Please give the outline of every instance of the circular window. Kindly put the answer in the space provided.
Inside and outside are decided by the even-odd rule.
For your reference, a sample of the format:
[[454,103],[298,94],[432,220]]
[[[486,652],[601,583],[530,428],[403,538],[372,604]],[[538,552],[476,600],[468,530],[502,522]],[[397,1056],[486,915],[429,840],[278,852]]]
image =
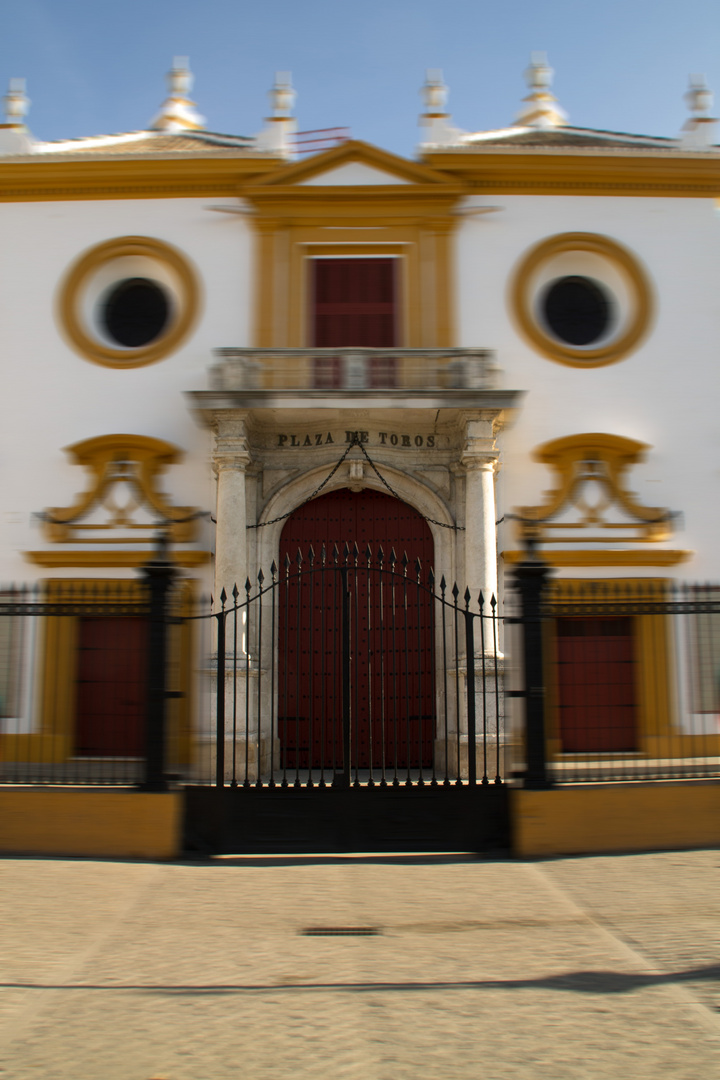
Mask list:
[[111,288],[105,300],[102,312],[102,323],[109,336],[120,345],[129,348],[143,347],[156,340],[163,332],[170,316],[170,305],[165,291],[155,282],[146,278],[130,278]]
[[87,251],[71,268],[61,288],[58,307],[59,319],[71,343],[84,358],[106,366],[128,368],[148,364],[167,356],[182,343],[196,320],[199,308],[199,289],[196,276],[188,260],[171,246],[151,238],[130,236],[106,242]]
[[602,366],[623,359],[638,345],[649,329],[652,313],[652,292],[644,271],[636,258],[619,244],[602,236],[585,233],[565,233],[544,240],[529,251],[521,261],[511,282],[509,302],[523,334],[538,351],[557,362],[579,367]]
[[554,281],[547,287],[542,299],[541,308],[549,330],[558,338],[569,345],[584,346],[594,344],[607,333],[611,322],[611,302],[603,289],[590,278],[579,276],[568,276]]

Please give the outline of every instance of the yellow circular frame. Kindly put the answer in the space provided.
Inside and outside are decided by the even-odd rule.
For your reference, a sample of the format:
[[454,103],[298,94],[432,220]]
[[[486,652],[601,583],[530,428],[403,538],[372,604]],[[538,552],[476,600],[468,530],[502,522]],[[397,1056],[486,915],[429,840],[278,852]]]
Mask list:
[[[612,364],[626,357],[639,343],[649,329],[653,312],[652,291],[648,280],[638,261],[621,245],[601,235],[589,233],[563,233],[542,241],[525,256],[515,273],[512,283],[510,297],[513,310],[522,330],[531,343],[544,355],[557,362],[576,367],[597,367]],[[533,277],[540,266],[554,256],[572,251],[589,252],[605,258],[621,271],[628,281],[633,297],[630,325],[622,335],[595,349],[580,349],[565,345],[546,332],[538,322],[534,314],[532,289]]]
[[[117,368],[132,368],[147,365],[164,358],[177,348],[189,332],[199,313],[200,301],[200,289],[196,275],[187,259],[174,248],[162,241],[140,236],[125,236],[99,244],[83,254],[71,268],[62,286],[59,298],[59,318],[70,340],[81,356],[100,365]],[[128,256],[145,257],[163,264],[174,272],[180,283],[179,311],[171,318],[169,327],[156,339],[146,346],[133,349],[116,349],[105,345],[91,336],[83,325],[79,310],[82,291],[90,276],[108,262]]]

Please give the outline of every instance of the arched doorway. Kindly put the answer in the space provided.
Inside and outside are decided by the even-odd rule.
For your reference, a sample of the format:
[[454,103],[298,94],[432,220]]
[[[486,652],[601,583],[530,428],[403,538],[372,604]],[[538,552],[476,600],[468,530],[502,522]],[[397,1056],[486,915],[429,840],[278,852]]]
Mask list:
[[[428,768],[432,763],[435,717],[433,608],[426,581],[434,560],[433,535],[418,511],[390,495],[368,489],[358,492],[342,488],[302,505],[287,519],[280,538],[280,569],[285,578],[278,619],[278,717],[282,764],[290,767],[338,770],[343,762],[341,671],[342,593],[346,587],[348,597],[351,685],[349,706],[351,718],[350,755],[353,769],[381,768],[384,777],[395,779],[398,769]],[[297,579],[298,551],[307,570],[311,547],[314,554],[314,571]],[[391,571],[393,554],[397,561],[395,572]],[[345,577],[337,567],[349,567]]]

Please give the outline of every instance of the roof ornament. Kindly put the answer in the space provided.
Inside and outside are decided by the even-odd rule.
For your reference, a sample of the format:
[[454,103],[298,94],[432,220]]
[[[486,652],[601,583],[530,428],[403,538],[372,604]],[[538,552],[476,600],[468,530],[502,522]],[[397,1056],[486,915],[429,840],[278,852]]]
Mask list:
[[464,133],[450,124],[451,116],[445,109],[450,89],[444,83],[442,69],[427,69],[425,82],[420,91],[424,106],[424,111],[419,117],[419,126],[424,129],[421,144],[422,148],[457,144]]
[[25,129],[25,119],[31,103],[25,92],[26,80],[22,78],[10,78],[8,93],[3,98],[3,103],[6,123],[2,126],[18,129]]
[[713,92],[708,88],[705,75],[701,74],[691,74],[689,78],[689,88],[683,97],[691,114],[683,127],[680,137],[680,144],[683,149],[691,150],[718,149],[714,144],[716,133],[717,119],[709,115],[713,105]]
[[176,56],[173,60],[173,65],[166,78],[169,95],[150,124],[150,130],[169,132],[194,131],[204,129],[206,119],[197,112],[195,104],[189,97],[195,78],[189,68],[188,57]]
[[266,118],[266,125],[255,139],[256,149],[289,157],[293,155],[294,147],[292,137],[296,131],[297,124],[292,112],[297,95],[292,85],[292,73],[280,71],[275,73],[275,82],[268,94],[272,115]]
[[548,65],[546,52],[532,52],[530,64],[524,74],[530,92],[523,100],[525,104],[516,117],[516,126],[522,126],[547,129],[563,126],[567,123],[567,114],[560,107],[550,91],[555,71]]
[[26,80],[22,78],[11,78],[9,84],[9,88],[2,100],[6,123],[0,124],[0,156],[31,153],[34,141],[25,124],[25,119],[31,103],[25,92]]

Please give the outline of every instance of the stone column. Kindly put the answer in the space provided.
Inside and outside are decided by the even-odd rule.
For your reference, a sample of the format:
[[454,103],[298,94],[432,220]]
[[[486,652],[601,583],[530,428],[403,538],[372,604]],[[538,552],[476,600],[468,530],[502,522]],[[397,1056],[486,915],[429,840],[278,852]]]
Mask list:
[[246,470],[251,461],[246,430],[247,413],[243,411],[229,410],[216,413],[215,421],[216,441],[212,460],[217,479],[215,582],[215,597],[217,602],[224,587],[229,598],[234,584],[243,592],[248,570],[247,551]]
[[466,442],[461,461],[465,469],[465,581],[471,592],[474,606],[481,590],[487,604],[493,595],[497,596],[497,567],[496,516],[494,482],[498,456],[495,444],[492,419],[471,419],[466,422]]

